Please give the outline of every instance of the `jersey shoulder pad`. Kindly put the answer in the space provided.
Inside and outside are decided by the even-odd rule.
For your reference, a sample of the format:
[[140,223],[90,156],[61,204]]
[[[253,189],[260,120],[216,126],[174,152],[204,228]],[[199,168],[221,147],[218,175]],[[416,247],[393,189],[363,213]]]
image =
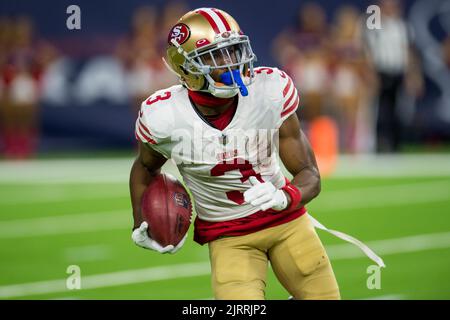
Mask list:
[[157,91],[142,102],[136,122],[135,131],[136,139],[145,143],[153,144],[153,145],[162,143],[170,138],[174,123],[175,112],[173,107],[181,86],[173,86],[169,88]]
[[287,73],[277,68],[261,67],[255,69],[255,77],[260,77],[263,82],[264,90],[266,93],[279,117],[279,125],[292,114],[297,110],[300,100],[298,92],[292,79]]

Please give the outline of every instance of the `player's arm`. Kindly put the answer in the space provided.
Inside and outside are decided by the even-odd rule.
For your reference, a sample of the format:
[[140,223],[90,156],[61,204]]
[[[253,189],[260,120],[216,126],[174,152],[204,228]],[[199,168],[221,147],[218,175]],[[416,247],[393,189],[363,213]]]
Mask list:
[[310,145],[304,133],[301,131],[299,121],[295,113],[299,105],[300,97],[291,78],[281,70],[275,71],[270,73],[272,77],[270,84],[274,88],[272,100],[279,101],[278,107],[279,107],[280,116],[276,124],[279,129],[279,151],[280,157],[286,168],[293,176],[292,182],[287,184],[278,190],[270,181],[260,182],[255,176],[248,179],[253,186],[243,194],[246,202],[255,206],[259,206],[261,210],[266,210],[270,208],[277,211],[298,209],[310,201],[320,193],[320,177],[315,158]]
[[133,230],[139,227],[143,221],[141,214],[141,202],[142,196],[146,188],[151,182],[154,177],[155,176],[160,173],[160,168],[163,166],[167,159],[159,153],[148,147],[140,141],[139,146],[138,154],[131,169],[129,184],[132,206],[134,223]]
[[286,184],[282,189],[277,189],[272,183],[267,181],[262,183],[257,178],[253,176],[249,178],[250,182],[253,186],[243,194],[246,202],[259,207],[263,211],[270,208],[277,211],[286,210],[290,211],[300,208],[318,195],[320,191],[320,177],[315,158],[309,143],[305,136],[301,130],[297,116],[294,112],[284,121],[279,130],[279,151],[280,157],[286,168],[294,177],[291,183]]
[[144,143],[140,142],[138,155],[133,164],[131,170],[129,183],[133,214],[134,223],[132,235],[132,239],[136,245],[147,249],[154,250],[160,253],[175,253],[182,247],[186,239],[187,235],[183,238],[177,246],[169,245],[163,247],[154,240],[150,238],[147,231],[149,227],[147,222],[143,220],[141,213],[141,199],[146,188],[152,181],[155,176],[160,173],[161,168],[167,159],[159,153],[148,147]]
[[[321,190],[321,180],[319,171],[313,151],[309,142],[306,136],[301,129],[297,115],[294,113],[284,121],[279,130],[279,154],[282,161],[287,170],[292,174],[293,178],[291,184],[300,190],[301,201],[292,209],[299,208],[305,205],[313,199],[318,196]],[[288,194],[288,207],[290,204],[291,198]],[[284,191],[286,195],[288,192]]]

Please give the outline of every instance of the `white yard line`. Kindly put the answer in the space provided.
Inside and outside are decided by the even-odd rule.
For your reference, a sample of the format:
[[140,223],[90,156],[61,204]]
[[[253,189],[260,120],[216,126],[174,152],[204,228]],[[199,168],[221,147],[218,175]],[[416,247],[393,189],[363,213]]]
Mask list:
[[[210,266],[209,262],[199,262],[195,263],[189,263],[163,266],[93,275],[83,276],[82,274],[81,283],[82,289],[93,289],[124,285],[174,279],[188,277],[205,276],[210,274]],[[450,247],[450,232],[444,233],[426,234],[414,236],[374,241],[366,243],[376,252],[382,256],[412,252],[437,249],[444,249]],[[43,294],[66,292],[65,279],[55,280],[0,286],[0,299],[15,298]],[[339,245],[326,246],[332,260],[337,260],[358,258],[362,258],[363,254],[357,249],[350,245],[345,244]]]
[[[189,277],[208,275],[210,272],[210,264],[206,262],[199,262],[197,263],[190,263],[166,266],[162,266],[142,269],[132,270],[85,276],[81,275],[81,288],[85,290],[108,287],[126,285],[147,282],[166,280]],[[62,292],[69,291],[66,287],[66,279],[60,279],[58,280],[44,281],[14,285],[0,286],[0,299],[21,297],[26,296]],[[75,289],[71,292],[77,292]]]
[[[49,160],[11,161],[6,161],[0,162],[0,183],[15,184],[71,184],[76,183],[83,184],[108,183],[127,184],[129,177],[129,173],[134,160],[133,158],[110,159],[107,158],[103,159],[99,159]],[[176,168],[171,162],[167,162],[163,168],[172,171],[178,172]]]
[[376,207],[383,208],[389,206],[395,206],[409,204],[415,204],[436,202],[443,201],[450,201],[450,181],[434,181],[430,182],[412,183],[407,184],[387,185],[382,185],[370,187],[356,188],[343,190],[329,191],[323,190],[317,199],[313,200],[312,204],[317,211],[333,211],[347,209],[370,208]]
[[[335,212],[339,210],[356,209],[392,206],[410,204],[430,203],[450,200],[450,182],[444,181],[436,181],[434,182],[388,185],[324,192],[315,201],[311,213],[314,217],[314,211],[321,212]],[[116,210],[107,212],[96,212],[45,217],[0,221],[0,239],[33,237],[34,236],[66,234],[119,229],[127,228],[131,222],[131,211],[125,210]]]
[[[402,205],[410,203],[424,203],[450,200],[450,181],[433,181],[427,182],[388,185],[381,185],[369,187],[355,188],[342,190],[328,191],[325,188],[320,195],[313,203],[316,208],[322,211],[330,211],[356,208],[383,207],[389,205]],[[102,199],[108,199],[122,197],[129,197],[128,190],[112,189],[86,190],[78,193],[62,188],[53,189],[49,190],[44,188],[29,192],[18,193],[6,195],[0,199],[0,205],[5,205],[36,203],[54,203],[70,201]]]
[[129,197],[128,187],[111,189],[111,188],[92,187],[88,188],[84,185],[82,189],[71,189],[62,187],[58,185],[53,188],[37,188],[33,190],[11,191],[7,191],[0,199],[0,205],[10,205],[27,204],[31,203],[35,204],[40,203],[54,203],[71,201],[104,199],[119,198],[124,198]]
[[131,213],[127,210],[114,210],[116,211],[97,212],[45,217],[28,219],[20,219],[0,222],[0,239],[20,238],[77,233],[119,229],[124,229],[129,228],[132,222]]
[[[43,160],[17,161],[0,161],[0,183],[29,184],[29,183],[48,184],[89,183],[127,183],[131,166],[134,158],[115,158]],[[430,176],[440,177],[445,176],[450,177],[450,154],[402,154],[400,155],[342,155],[338,156],[337,168],[332,177],[340,178],[365,177],[404,177],[413,176],[417,177]],[[170,160],[165,165],[163,169],[179,176],[178,171]]]
[[[418,235],[391,239],[370,241],[365,243],[374,251],[381,256],[395,254],[423,251],[437,249],[443,249],[450,248],[450,232],[445,232],[441,233],[437,233]],[[366,257],[356,246],[345,243],[343,244],[327,246],[327,252],[331,259],[343,260],[344,259],[364,258]]]

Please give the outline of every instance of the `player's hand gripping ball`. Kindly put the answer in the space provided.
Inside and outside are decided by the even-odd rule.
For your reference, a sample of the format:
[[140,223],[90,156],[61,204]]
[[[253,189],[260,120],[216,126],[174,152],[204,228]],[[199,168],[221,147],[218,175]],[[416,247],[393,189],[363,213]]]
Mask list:
[[188,193],[182,184],[174,177],[168,174],[158,174],[152,181],[146,189],[142,197],[141,204],[141,213],[144,220],[140,227],[134,230],[132,237],[134,241],[137,245],[163,253],[173,253],[180,249],[184,243],[191,222],[192,212],[192,205]]

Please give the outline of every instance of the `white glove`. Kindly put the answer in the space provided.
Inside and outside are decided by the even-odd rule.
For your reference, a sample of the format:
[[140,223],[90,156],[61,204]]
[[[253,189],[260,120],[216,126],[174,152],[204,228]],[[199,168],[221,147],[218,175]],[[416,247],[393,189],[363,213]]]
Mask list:
[[166,253],[168,252],[173,254],[179,250],[183,245],[187,237],[187,233],[180,242],[176,246],[170,245],[163,247],[157,242],[149,237],[147,232],[148,228],[148,223],[144,221],[139,227],[132,232],[132,239],[136,245],[147,249],[154,250],[160,253]]
[[271,182],[267,182],[261,183],[256,177],[252,176],[248,179],[253,186],[244,193],[244,198],[245,202],[249,203],[254,206],[259,206],[262,211],[264,211],[270,208],[274,210],[279,211],[284,210],[288,205],[288,200],[285,194],[282,190],[277,189]]

